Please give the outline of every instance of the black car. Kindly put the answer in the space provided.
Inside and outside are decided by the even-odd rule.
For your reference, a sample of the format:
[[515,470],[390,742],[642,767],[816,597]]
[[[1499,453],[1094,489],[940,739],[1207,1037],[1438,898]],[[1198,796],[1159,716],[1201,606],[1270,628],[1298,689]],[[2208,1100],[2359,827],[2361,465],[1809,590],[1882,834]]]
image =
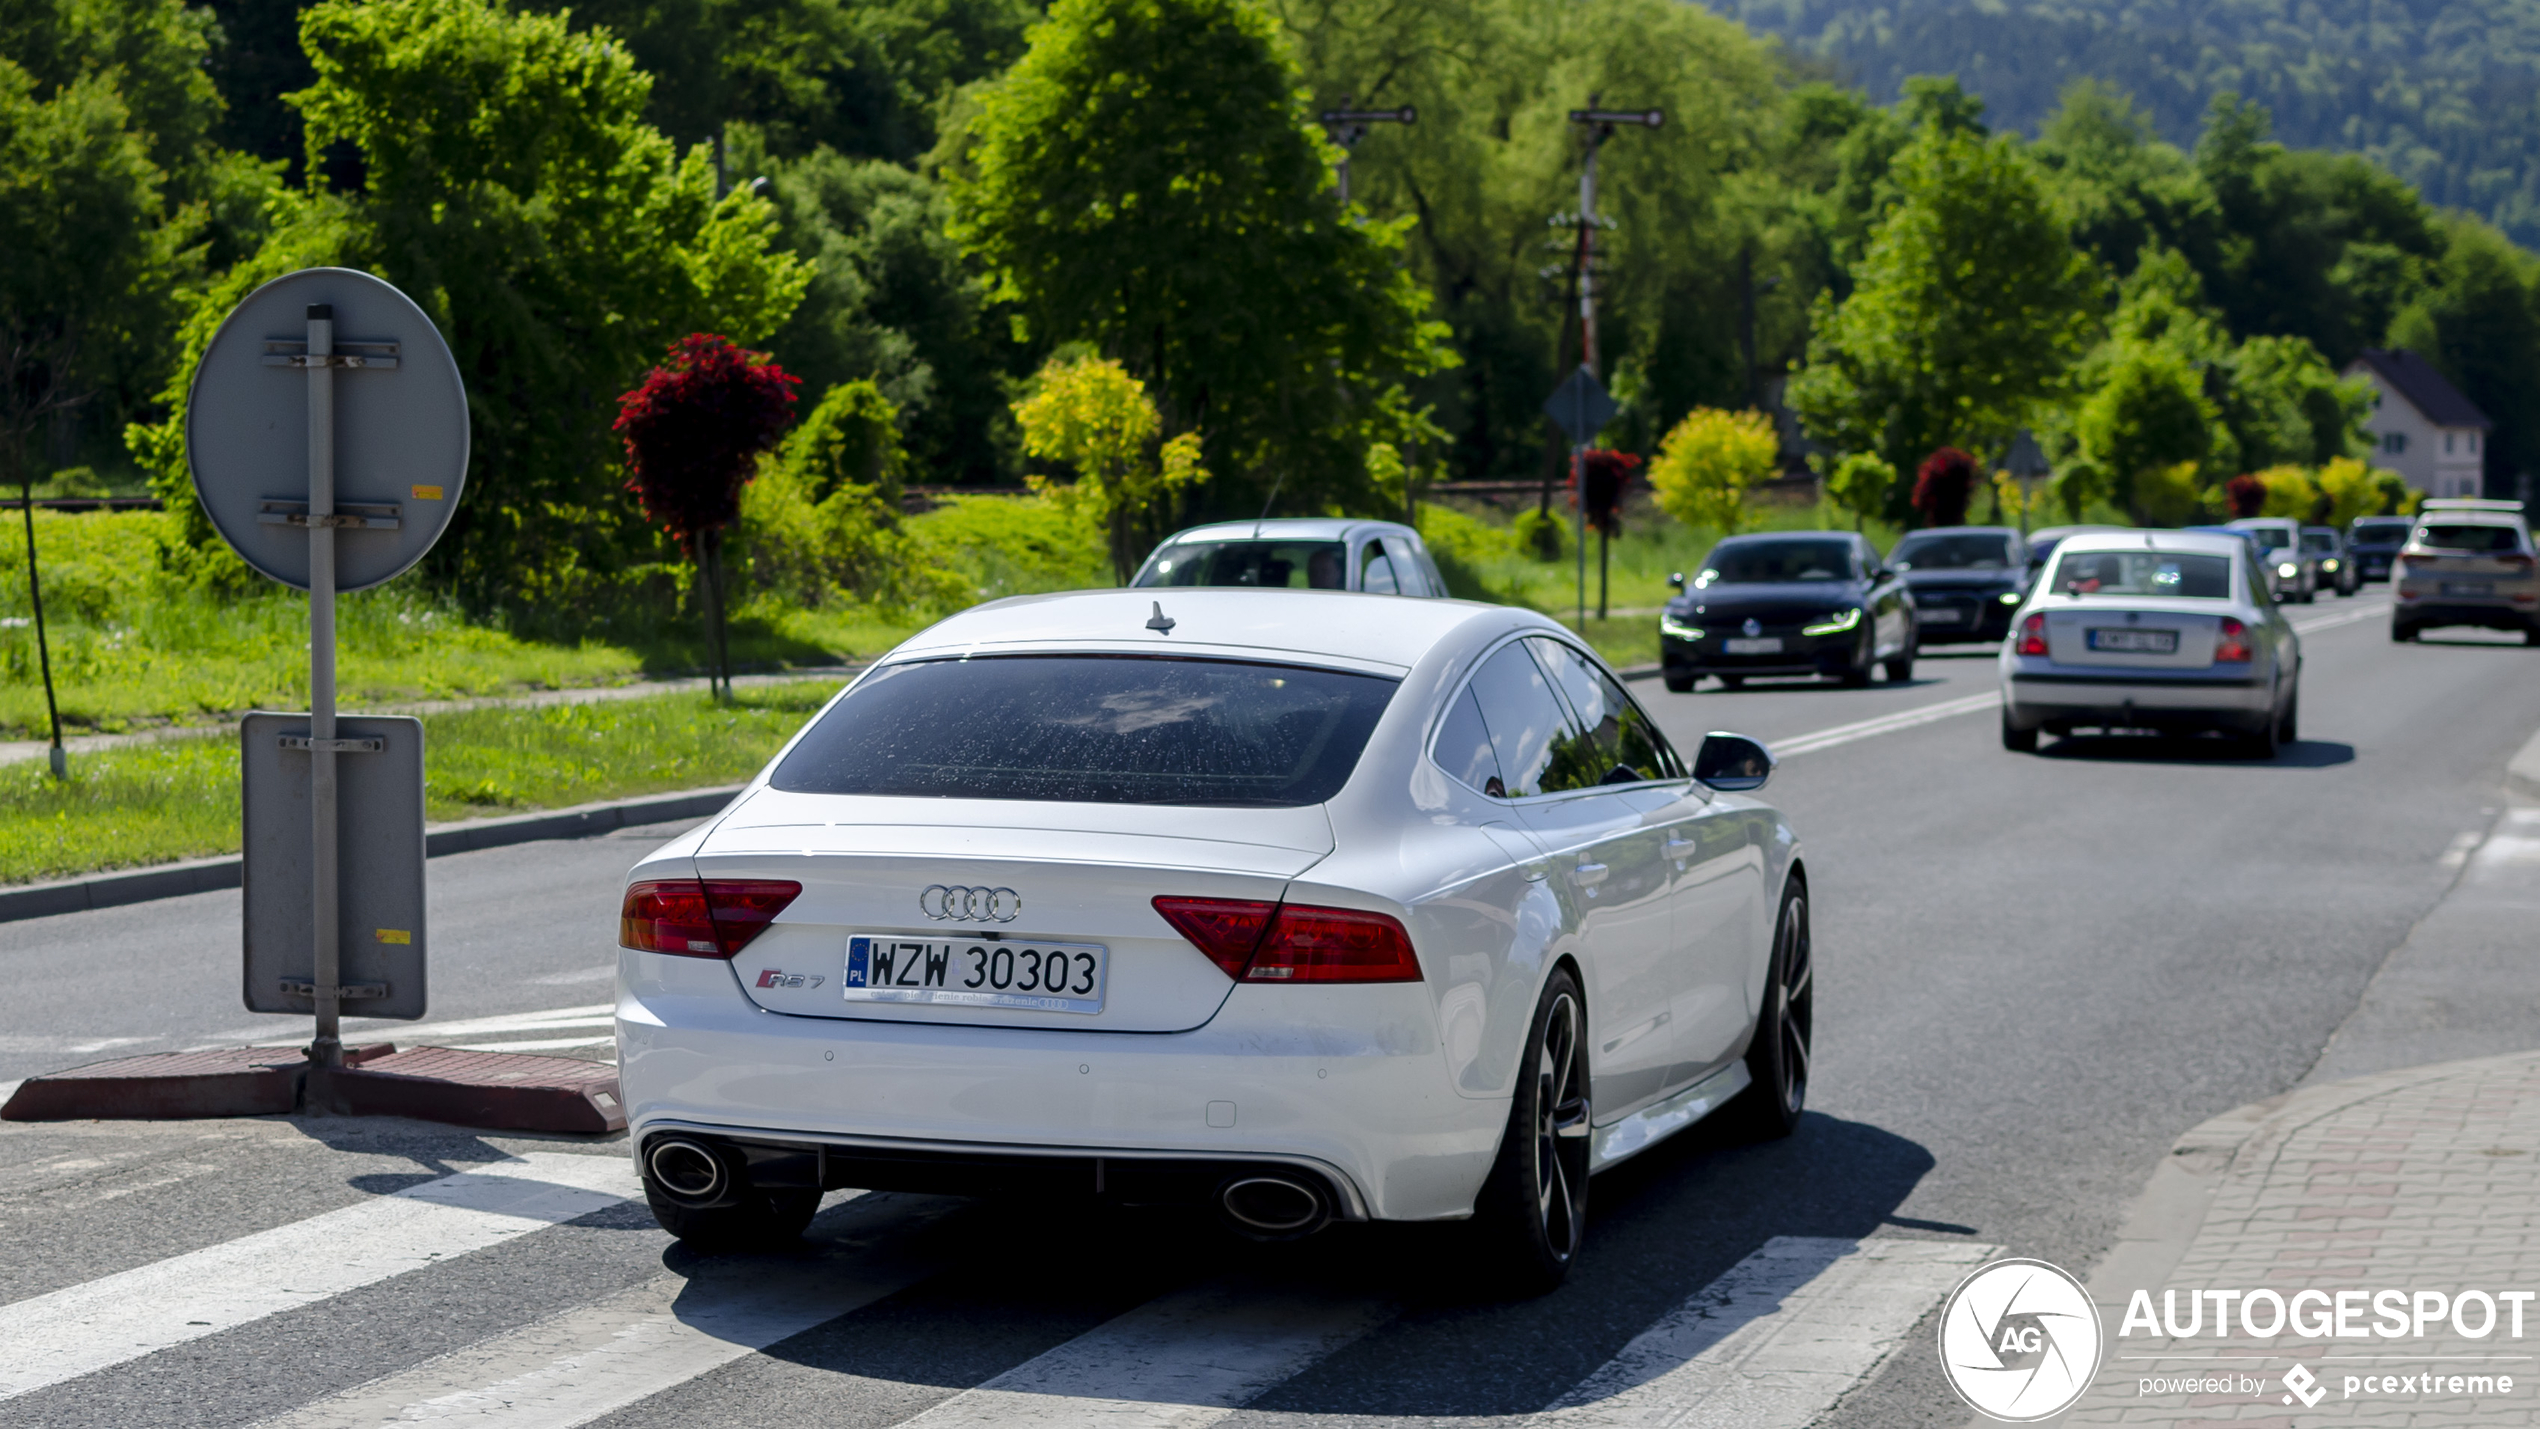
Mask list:
[[1887,562],[1902,575],[1915,611],[1921,644],[1997,643],[2008,634],[2011,617],[2028,590],[2029,564],[2021,533],[2010,527],[1968,526],[1925,530],[1906,535],[1889,554]]
[[2372,516],[2355,519],[2351,524],[2346,535],[2347,552],[2362,581],[2387,580],[2400,549],[2404,546],[2415,523],[2413,517]]
[[1688,588],[1680,574],[1670,580],[1682,593],[1670,601],[1660,619],[1663,678],[1669,691],[1687,692],[1705,675],[1718,676],[1726,688],[1736,688],[1749,676],[1818,675],[1866,685],[1880,663],[1894,682],[1910,679],[1919,636],[1914,611],[1903,580],[1883,565],[1875,548],[1859,535],[1835,532],[1790,532],[1732,537],[1717,544]]

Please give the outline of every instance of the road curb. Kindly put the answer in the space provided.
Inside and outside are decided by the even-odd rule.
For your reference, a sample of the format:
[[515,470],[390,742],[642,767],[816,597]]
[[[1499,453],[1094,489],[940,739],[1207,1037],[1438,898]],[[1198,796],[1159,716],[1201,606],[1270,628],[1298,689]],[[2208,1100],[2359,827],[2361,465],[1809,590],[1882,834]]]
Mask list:
[[2520,1052],[2386,1071],[2299,1089],[2222,1113],[2181,1136],[2128,1209],[2120,1235],[2091,1275],[2087,1286],[2095,1302],[2121,1312],[2132,1292],[2162,1285],[2193,1244],[2220,1187],[2235,1174],[2262,1174],[2287,1139],[2301,1127],[2366,1101],[2430,1082],[2475,1075],[2496,1066],[2526,1062],[2540,1053]]
[[2536,732],[2508,762],[2505,779],[2506,786],[2513,792],[2530,798],[2540,798],[2540,732]]
[[[440,825],[426,830],[426,854],[432,857],[548,839],[584,837],[642,824],[712,815],[722,810],[745,785],[728,785]],[[0,923],[84,911],[240,886],[241,864],[238,855],[227,855],[0,890]]]

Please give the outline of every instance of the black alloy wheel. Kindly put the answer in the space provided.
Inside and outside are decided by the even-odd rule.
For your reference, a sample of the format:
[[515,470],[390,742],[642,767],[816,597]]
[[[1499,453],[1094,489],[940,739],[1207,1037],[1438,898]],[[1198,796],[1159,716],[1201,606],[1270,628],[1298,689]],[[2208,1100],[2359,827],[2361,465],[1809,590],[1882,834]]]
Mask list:
[[1484,1272],[1496,1287],[1514,1295],[1537,1295],[1557,1287],[1567,1275],[1584,1241],[1591,1141],[1590,1090],[1583,997],[1567,968],[1554,971],[1541,997],[1528,1036],[1510,1116],[1497,1160],[1476,1204],[1476,1227],[1488,1241]]
[[1772,955],[1771,976],[1745,1060],[1752,1083],[1740,1099],[1743,1128],[1761,1140],[1787,1137],[1794,1131],[1804,1110],[1813,1049],[1813,952],[1805,884],[1794,878],[1784,892]]

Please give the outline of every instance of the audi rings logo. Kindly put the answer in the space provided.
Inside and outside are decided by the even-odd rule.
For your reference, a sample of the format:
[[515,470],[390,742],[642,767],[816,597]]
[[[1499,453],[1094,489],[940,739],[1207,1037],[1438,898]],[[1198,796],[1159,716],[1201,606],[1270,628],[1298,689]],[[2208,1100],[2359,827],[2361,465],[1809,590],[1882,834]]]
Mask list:
[[2096,1309],[2083,1287],[2062,1269],[2035,1259],[2004,1259],[1983,1266],[1961,1282],[1944,1307],[1939,1334],[1940,1361],[1950,1384],[1969,1405],[1988,1417],[2011,1422],[2031,1422],[2059,1414],[2080,1399],[2098,1369],[2102,1353],[2101,1328]]
[[1020,895],[1010,888],[931,885],[920,892],[918,899],[921,911],[928,918],[937,921],[986,922],[1009,923],[1019,916],[1022,906]]

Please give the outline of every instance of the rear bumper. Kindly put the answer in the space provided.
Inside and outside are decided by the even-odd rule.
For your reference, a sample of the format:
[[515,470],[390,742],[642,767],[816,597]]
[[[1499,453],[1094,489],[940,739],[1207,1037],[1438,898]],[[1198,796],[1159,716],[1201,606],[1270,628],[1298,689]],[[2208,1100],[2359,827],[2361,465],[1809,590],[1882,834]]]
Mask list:
[[2503,598],[2478,600],[2420,598],[2416,600],[2394,599],[2393,621],[2417,627],[2470,626],[2510,630],[2523,630],[2540,626],[2540,602],[2515,603]]
[[[827,1148],[845,1185],[887,1180],[900,1189],[975,1190],[1105,1186],[1120,1199],[1178,1200],[1243,1166],[1281,1165],[1321,1176],[1344,1217],[1419,1220],[1465,1216],[1496,1154],[1509,1103],[1458,1095],[1434,1039],[1411,1032],[1433,1021],[1422,985],[1316,988],[1242,985],[1211,1024],[1185,1033],[1143,1034],[973,1027],[771,1014],[746,1002],[722,963],[624,951],[617,1014],[621,1088],[634,1147],[673,1127],[759,1144]],[[1351,1016],[1318,1006],[1330,992],[1357,997]],[[1366,993],[1402,1004],[1370,1008]]]
[[[1917,641],[1925,647],[1947,644],[1998,643],[2008,635],[2015,605],[2003,603],[1995,594],[1981,596],[1924,600],[1919,598],[1915,601]],[[1946,612],[1959,612],[1960,618],[1954,622],[1947,619]]]
[[2055,674],[2016,673],[2009,675],[2004,701],[2010,722],[2021,728],[2100,727],[2201,729],[2214,728],[2258,728],[2275,716],[2271,686],[2256,679],[2152,679]]

